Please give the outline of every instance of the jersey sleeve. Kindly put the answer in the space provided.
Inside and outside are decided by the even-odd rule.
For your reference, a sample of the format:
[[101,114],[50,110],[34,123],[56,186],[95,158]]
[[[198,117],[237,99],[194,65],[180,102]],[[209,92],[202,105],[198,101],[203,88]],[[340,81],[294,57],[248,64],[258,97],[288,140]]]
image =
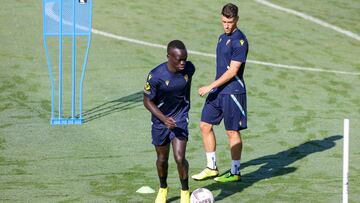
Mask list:
[[186,64],[187,74],[188,78],[187,81],[187,85],[185,95],[185,99],[187,103],[190,103],[191,87],[192,77],[195,72],[195,68],[194,64],[190,61],[187,61]]
[[248,42],[246,38],[241,38],[238,40],[233,41],[232,45],[233,47],[233,52],[231,58],[231,60],[242,62],[246,62],[247,55],[248,49]]
[[194,64],[190,61],[187,61],[187,65],[186,63],[187,68],[187,72],[190,78],[192,77],[195,72],[195,68]]
[[144,88],[144,95],[148,97],[151,101],[152,100],[155,98],[157,91],[156,84],[157,82],[155,76],[154,78],[151,72],[150,72],[145,83]]

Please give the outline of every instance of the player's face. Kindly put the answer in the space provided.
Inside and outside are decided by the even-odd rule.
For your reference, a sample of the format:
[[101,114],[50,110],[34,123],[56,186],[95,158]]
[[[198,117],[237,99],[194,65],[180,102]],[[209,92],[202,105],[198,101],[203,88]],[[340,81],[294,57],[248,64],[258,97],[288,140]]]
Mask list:
[[226,34],[230,34],[235,30],[237,25],[238,17],[236,17],[228,18],[222,15],[221,18],[222,23],[223,25],[224,31]]
[[179,71],[184,70],[187,57],[187,51],[185,50],[174,48],[170,50],[168,56],[168,63],[171,67],[175,68],[176,71]]

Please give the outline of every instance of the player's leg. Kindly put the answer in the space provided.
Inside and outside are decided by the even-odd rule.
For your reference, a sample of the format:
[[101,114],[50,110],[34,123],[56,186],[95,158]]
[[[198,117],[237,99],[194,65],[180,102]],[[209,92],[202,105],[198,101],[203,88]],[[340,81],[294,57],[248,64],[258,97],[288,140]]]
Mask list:
[[167,184],[168,164],[169,150],[169,146],[171,145],[167,144],[164,146],[155,146],[156,151],[157,155],[156,165],[157,169],[158,176],[160,181],[160,188],[157,197],[155,201],[157,203],[165,203],[167,198],[168,189]]
[[221,182],[227,182],[238,181],[241,179],[240,170],[240,163],[243,143],[241,137],[240,130],[247,128],[246,109],[246,94],[242,95],[228,95],[224,96],[222,104],[223,104],[224,114],[224,124],[226,129],[226,133],[228,137],[231,155],[232,160],[231,165],[231,170],[227,173],[215,179],[216,181]]
[[183,203],[189,203],[190,201],[190,195],[188,183],[188,174],[189,166],[188,161],[187,161],[185,156],[187,141],[187,139],[180,139],[176,137],[174,137],[172,141],[173,151],[175,161],[177,165],[178,172],[180,181],[181,183],[180,202]]
[[[189,167],[188,162],[185,157],[186,146],[187,144],[187,140],[184,139],[182,140],[176,137],[172,140],[173,152],[175,161],[177,165],[178,172],[180,180],[187,180],[188,178],[188,169]],[[188,186],[187,182],[186,184],[182,185],[182,189],[187,190],[189,189]]]
[[241,135],[239,131],[229,130],[227,130],[226,133],[228,137],[232,161],[231,162],[231,167],[230,171],[214,179],[215,181],[222,182],[230,182],[239,181],[241,180],[240,167],[240,163],[242,151],[242,146],[243,144],[241,139]]
[[240,163],[242,151],[242,147],[243,145],[241,137],[241,133],[239,131],[227,130],[226,133],[228,137],[230,150],[231,154],[232,162],[231,167],[231,171],[230,169],[231,174],[240,174]]
[[202,137],[203,145],[206,154],[207,162],[207,166],[204,170],[199,173],[192,176],[193,179],[198,180],[204,180],[212,177],[216,177],[219,173],[216,164],[216,139],[215,134],[213,130],[213,125],[217,125],[221,122],[223,115],[221,110],[219,107],[219,103],[217,95],[210,94],[207,99],[203,108],[202,113],[200,125],[200,129]]
[[166,177],[167,179],[168,167],[169,148],[169,144],[168,144],[164,146],[155,146],[157,157],[156,163],[158,175],[160,180],[160,187],[162,188],[166,188],[167,186]]
[[215,156],[216,148],[216,139],[215,134],[213,130],[213,125],[202,121],[200,123],[200,129],[202,137],[203,145],[206,154],[207,160],[207,168],[215,170],[216,168],[217,170],[216,161],[216,154]]
[[202,137],[203,145],[205,152],[212,152],[216,151],[216,139],[215,134],[213,130],[213,125],[205,122],[201,121],[199,126],[200,128],[201,133]]
[[158,203],[166,203],[167,196],[168,190],[167,184],[168,164],[169,155],[170,147],[170,141],[169,136],[170,132],[169,129],[162,127],[164,126],[159,126],[153,125],[152,128],[152,143],[155,147],[156,152],[157,156],[156,164],[158,176],[160,181],[160,186],[155,202]]

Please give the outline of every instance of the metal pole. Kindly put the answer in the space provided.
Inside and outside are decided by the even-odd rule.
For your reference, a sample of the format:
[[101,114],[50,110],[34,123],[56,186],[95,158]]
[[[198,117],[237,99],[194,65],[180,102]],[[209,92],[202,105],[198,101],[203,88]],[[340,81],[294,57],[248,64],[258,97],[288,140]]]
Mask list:
[[76,102],[75,104],[76,99],[75,95],[76,91],[76,36],[75,32],[76,32],[75,10],[76,10],[75,7],[76,0],[74,0],[73,3],[73,24],[72,43],[72,119],[75,119],[75,110]]
[[59,78],[58,76],[59,80],[59,117],[60,121],[62,117],[62,54],[63,44],[62,40],[63,36],[63,26],[62,28],[63,22],[63,1],[61,0],[60,3],[60,22],[59,39]]

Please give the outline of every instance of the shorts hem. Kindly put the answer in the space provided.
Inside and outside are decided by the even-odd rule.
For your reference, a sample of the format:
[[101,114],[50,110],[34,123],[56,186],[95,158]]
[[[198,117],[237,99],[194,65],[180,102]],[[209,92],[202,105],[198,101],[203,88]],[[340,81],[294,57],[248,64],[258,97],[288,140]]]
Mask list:
[[241,127],[237,129],[228,129],[226,128],[224,129],[228,131],[229,130],[235,131],[239,131],[247,129],[247,125],[246,127]]
[[221,123],[212,122],[201,120],[199,121],[204,122],[208,124],[215,125],[219,125]]

